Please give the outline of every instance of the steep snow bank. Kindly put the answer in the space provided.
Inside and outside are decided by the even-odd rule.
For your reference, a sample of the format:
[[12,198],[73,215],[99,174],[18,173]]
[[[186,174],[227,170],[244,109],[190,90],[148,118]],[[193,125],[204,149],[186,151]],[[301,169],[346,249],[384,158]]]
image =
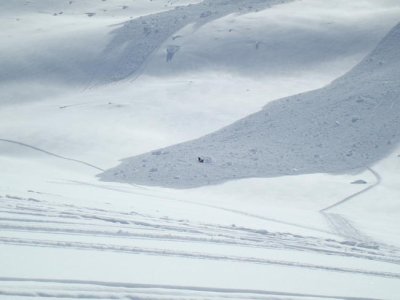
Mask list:
[[[155,185],[180,188],[186,188],[218,183],[237,178],[256,177],[268,177],[322,172],[333,173],[367,167],[386,156],[400,140],[400,102],[398,98],[400,91],[400,25],[397,25],[384,39],[374,51],[349,73],[322,89],[278,100],[267,106],[262,110],[216,132],[195,140],[123,160],[121,165],[100,175],[102,180],[131,182],[147,185]],[[204,163],[198,163],[198,157],[204,158]]]

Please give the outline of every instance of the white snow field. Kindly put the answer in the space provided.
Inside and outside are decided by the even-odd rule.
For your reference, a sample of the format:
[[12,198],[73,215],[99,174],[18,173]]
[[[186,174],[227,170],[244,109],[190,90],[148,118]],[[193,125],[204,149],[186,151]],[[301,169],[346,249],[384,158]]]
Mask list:
[[400,70],[400,4],[398,0],[196,0],[13,0],[0,3],[0,299],[272,299],[277,300],[367,299],[400,300]]

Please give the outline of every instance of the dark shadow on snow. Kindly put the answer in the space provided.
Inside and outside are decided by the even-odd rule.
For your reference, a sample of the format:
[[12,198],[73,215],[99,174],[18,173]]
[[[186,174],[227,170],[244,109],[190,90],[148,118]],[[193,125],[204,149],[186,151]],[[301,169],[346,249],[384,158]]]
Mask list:
[[[400,51],[400,25],[397,25],[383,40],[373,52],[351,71],[324,88],[278,100],[266,106],[263,110],[242,119],[220,130],[195,140],[162,149],[123,160],[120,165],[101,174],[100,179],[107,181],[117,181],[177,188],[189,188],[221,183],[233,179],[255,177],[269,177],[313,173],[342,173],[357,169],[364,169],[388,155],[400,143]],[[198,157],[207,157],[207,163],[198,163]]]

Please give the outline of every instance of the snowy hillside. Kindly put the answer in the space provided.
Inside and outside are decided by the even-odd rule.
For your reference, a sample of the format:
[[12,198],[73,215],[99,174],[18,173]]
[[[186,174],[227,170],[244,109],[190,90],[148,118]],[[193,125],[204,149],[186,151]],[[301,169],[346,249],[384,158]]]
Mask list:
[[357,300],[398,300],[400,276],[400,144],[399,83],[400,75],[400,2],[396,0],[13,0],[0,3],[0,300],[45,299],[168,299]]
[[[370,55],[348,73],[323,89],[286,98],[270,103],[262,111],[258,112],[216,132],[194,141],[158,150],[126,160],[118,167],[110,170],[101,175],[102,180],[115,180],[140,184],[183,188],[218,183],[237,178],[256,177],[269,177],[310,173],[336,173],[367,168],[393,151],[400,141],[400,103],[398,99],[400,92],[400,26],[397,25]],[[204,163],[198,161],[199,156]]]
[[[23,1],[1,2],[0,10],[3,14],[1,38],[8,43],[0,43],[2,66],[0,73],[0,97],[4,105],[0,111],[0,136],[92,162],[106,168],[114,167],[119,159],[195,138],[214,131],[258,110],[269,101],[322,87],[346,72],[368,54],[397,22],[400,11],[397,1],[369,1],[367,5],[339,1],[335,4],[322,1],[294,1],[260,10],[240,10],[243,2],[231,1],[227,8],[218,7],[218,11],[230,14],[201,25],[189,25],[181,28],[165,41],[155,34],[147,36],[137,45],[132,42],[128,44],[136,55],[124,55],[124,40],[129,40],[133,34],[142,34],[147,26],[130,21],[130,17],[146,16],[157,20],[157,16],[180,11],[174,7],[196,1],[92,1],[68,2],[70,1]],[[130,64],[129,59],[136,59],[139,52],[149,58],[137,73],[134,69],[124,70]],[[100,78],[123,77],[134,72],[129,79],[104,85],[99,83]],[[167,57],[169,45],[179,50],[168,63]],[[115,60],[119,62],[109,68],[103,65]],[[97,14],[91,17],[85,15],[89,10]],[[54,17],[52,12],[64,11]]]

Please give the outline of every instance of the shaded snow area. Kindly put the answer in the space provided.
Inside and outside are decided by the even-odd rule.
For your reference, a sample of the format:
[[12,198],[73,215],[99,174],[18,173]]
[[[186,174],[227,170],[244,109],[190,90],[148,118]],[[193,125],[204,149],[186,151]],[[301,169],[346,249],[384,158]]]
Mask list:
[[[207,23],[233,13],[250,13],[265,9],[273,5],[293,1],[291,0],[238,0],[234,1],[218,0],[206,0],[196,4],[178,7],[174,10],[152,15],[141,17],[126,23],[121,27],[111,32],[112,38],[108,45],[99,58],[96,66],[98,73],[94,76],[94,80],[114,81],[124,79],[133,75],[139,70],[150,55],[156,50],[170,37],[176,32],[190,24],[194,26],[201,26]],[[174,55],[180,47],[177,45],[168,45],[166,53],[166,60],[171,61]]]
[[327,173],[336,173],[359,169],[364,169],[388,155],[400,141],[400,103],[398,99],[400,92],[400,25],[397,25],[384,39],[374,51],[351,71],[324,88],[278,100],[269,104],[262,110],[220,130],[193,141],[165,148],[124,160],[121,165],[100,175],[103,180],[112,181],[130,182],[147,185],[154,185],[177,188],[185,188],[218,183],[238,178],[279,176],[322,172]]
[[[232,0],[228,1],[220,0],[207,0],[184,5],[186,1],[178,1],[167,5],[153,4],[149,1],[142,0],[132,8],[135,16],[135,8],[146,12],[146,5],[162,11],[135,17],[128,21],[119,17],[120,24],[107,24],[110,17],[115,17],[115,9],[126,10],[130,6],[112,2],[111,6],[112,10],[98,4],[91,8],[87,2],[73,1],[59,1],[58,5],[51,4],[41,3],[35,6],[44,15],[42,19],[60,17],[60,21],[51,20],[47,22],[62,22],[61,25],[66,25],[76,30],[67,32],[68,42],[57,36],[57,31],[53,32],[55,41],[43,46],[43,53],[31,53],[32,58],[40,61],[24,62],[6,61],[4,68],[8,71],[0,75],[0,79],[9,80],[15,77],[28,77],[36,75],[39,71],[42,76],[51,80],[55,79],[77,84],[95,84],[116,81],[130,77],[138,72],[152,53],[161,47],[163,43],[176,32],[188,25],[201,26],[232,13],[243,14],[255,12],[277,4],[282,4],[293,0]],[[83,47],[73,39],[84,35],[93,44]],[[17,23],[30,20],[29,14],[20,18],[16,17]],[[60,56],[51,53],[60,47],[65,53]],[[110,31],[105,36],[101,29],[108,25]],[[35,35],[39,34],[44,28],[39,28],[33,31]],[[31,6],[30,2],[19,1],[25,6]],[[6,4],[0,4],[6,9],[13,5]],[[93,17],[93,21],[88,24],[87,17]],[[95,38],[101,34],[101,42]],[[132,1],[119,1],[121,3],[131,3]],[[85,9],[90,12],[79,14],[77,10],[84,13]],[[15,13],[25,13],[24,10]],[[49,11],[50,7],[54,12]],[[71,16],[75,17],[75,21]]]
[[400,287],[400,2],[396,0],[103,0],[3,0],[0,7],[0,300],[91,299],[180,300],[399,300]]

